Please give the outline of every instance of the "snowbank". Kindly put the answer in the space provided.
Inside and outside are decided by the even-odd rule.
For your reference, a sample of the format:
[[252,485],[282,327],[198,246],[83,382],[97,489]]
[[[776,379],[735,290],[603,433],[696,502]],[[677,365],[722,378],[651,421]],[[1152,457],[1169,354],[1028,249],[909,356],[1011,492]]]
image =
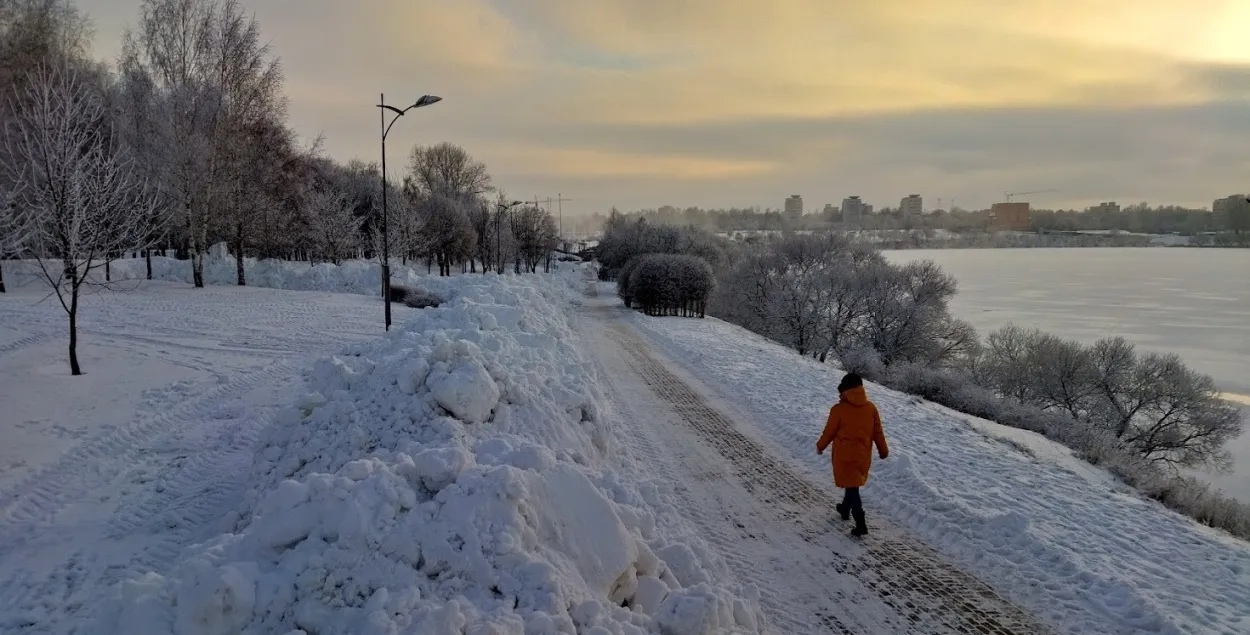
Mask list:
[[[246,258],[243,262],[247,286],[292,290],[350,293],[364,295],[380,296],[381,271],[378,262],[359,260],[347,261],[339,265],[328,263],[311,264],[306,262]],[[2,261],[6,282],[14,287],[47,284],[35,261]],[[190,261],[164,257],[152,257],[153,279],[192,284],[193,279]],[[205,263],[204,277],[206,285],[237,285],[237,262],[231,257],[209,257]],[[141,258],[125,258],[111,261],[109,276],[113,282],[146,280],[147,275],[146,261]],[[423,288],[440,277],[424,274],[424,268],[393,265],[391,269],[392,284]],[[552,267],[573,268],[581,264],[552,262]],[[101,267],[93,272],[99,280],[105,279],[105,269]]]
[[592,633],[596,635],[758,633],[761,614],[752,589],[737,589],[712,579],[689,546],[662,536],[639,488],[606,469],[614,432],[601,415],[602,398],[593,366],[580,351],[567,316],[570,297],[584,288],[576,276],[538,277],[461,276],[444,280],[445,305],[426,310],[382,340],[353,346],[310,369],[308,393],[278,418],[257,451],[251,488],[230,531],[195,548],[193,555],[166,576],[155,573],[123,583],[107,629],[111,631],[203,635],[234,633],[457,633],[488,634]]

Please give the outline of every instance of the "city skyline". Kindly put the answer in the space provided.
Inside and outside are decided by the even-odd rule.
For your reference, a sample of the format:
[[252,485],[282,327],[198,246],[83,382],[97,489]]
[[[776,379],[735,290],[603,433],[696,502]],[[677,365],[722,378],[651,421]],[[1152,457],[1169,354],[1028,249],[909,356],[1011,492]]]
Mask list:
[[[380,92],[397,103],[436,93],[446,101],[417,115],[391,141],[396,149],[448,140],[461,145],[489,167],[497,182],[518,199],[566,195],[565,216],[675,204],[705,207],[770,206],[799,191],[813,210],[855,191],[867,201],[898,201],[897,182],[975,210],[987,208],[1006,192],[1058,189],[1032,201],[1036,207],[1083,208],[1102,200],[1145,201],[1209,208],[1213,199],[1246,190],[1250,179],[1250,53],[1238,26],[1250,22],[1250,1],[1162,0],[1147,7],[1125,0],[1103,0],[1058,8],[1045,0],[859,3],[798,0],[771,3],[637,0],[589,0],[581,3],[423,0],[412,2],[306,0],[297,12],[277,0],[247,0],[286,71],[291,123],[306,141],[325,133],[325,150],[335,159],[377,161],[375,100]],[[137,22],[139,0],[80,0],[96,27],[95,54],[114,61],[125,25]]]

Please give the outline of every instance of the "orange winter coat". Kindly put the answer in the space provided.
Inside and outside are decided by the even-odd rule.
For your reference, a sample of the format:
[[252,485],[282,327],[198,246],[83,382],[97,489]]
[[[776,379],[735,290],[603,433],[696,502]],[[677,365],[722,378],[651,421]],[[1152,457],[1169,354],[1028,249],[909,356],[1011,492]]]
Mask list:
[[818,453],[823,453],[832,443],[833,449],[831,458],[835,484],[839,488],[861,487],[866,484],[872,460],[872,443],[876,444],[880,458],[887,458],[889,451],[878,410],[868,398],[864,389],[861,385],[841,393],[839,402],[831,408],[825,428],[817,443]]

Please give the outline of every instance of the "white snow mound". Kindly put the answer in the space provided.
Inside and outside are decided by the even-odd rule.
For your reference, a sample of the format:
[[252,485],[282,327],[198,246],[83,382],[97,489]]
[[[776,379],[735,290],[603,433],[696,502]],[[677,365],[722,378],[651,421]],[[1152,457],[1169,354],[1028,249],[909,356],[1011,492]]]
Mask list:
[[719,579],[693,555],[699,550],[661,536],[638,488],[610,469],[608,422],[602,421],[597,377],[569,325],[569,302],[580,290],[563,280],[490,276],[457,276],[447,304],[427,310],[380,341],[354,346],[312,368],[306,393],[279,416],[256,453],[254,480],[234,529],[192,549],[193,555],[166,575],[154,573],[122,583],[109,626],[112,631],[198,635],[293,633],[524,635],[589,633],[604,635],[758,633],[762,620],[756,593]]

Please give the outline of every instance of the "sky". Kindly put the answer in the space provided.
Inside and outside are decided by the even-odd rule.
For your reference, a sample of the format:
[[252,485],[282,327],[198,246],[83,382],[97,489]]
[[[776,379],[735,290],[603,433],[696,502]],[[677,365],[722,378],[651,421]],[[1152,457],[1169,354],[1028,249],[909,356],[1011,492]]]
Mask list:
[[[1024,197],[1036,207],[1083,207],[1106,200],[1210,207],[1213,199],[1250,190],[1250,0],[456,0],[242,0],[258,19],[285,71],[291,124],[307,141],[323,134],[326,153],[338,159],[380,160],[378,96],[403,106],[430,92],[444,101],[407,114],[388,137],[388,163],[397,174],[411,145],[452,141],[483,161],[511,198],[564,197],[567,215],[665,206],[781,208],[790,194],[801,194],[808,212],[857,194],[877,206],[894,206],[910,192],[924,195],[926,207],[984,208],[1011,192],[1054,190]],[[114,60],[125,28],[138,20],[140,0],[77,0],[95,23],[97,55]]]

